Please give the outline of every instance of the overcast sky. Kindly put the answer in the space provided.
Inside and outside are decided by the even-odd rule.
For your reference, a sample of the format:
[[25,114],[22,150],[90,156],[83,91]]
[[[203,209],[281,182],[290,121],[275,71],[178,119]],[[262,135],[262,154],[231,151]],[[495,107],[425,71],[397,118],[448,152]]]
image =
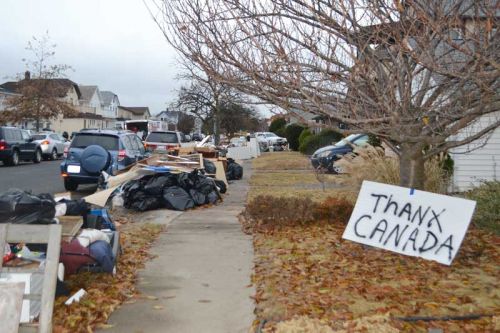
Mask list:
[[0,0],[0,79],[3,84],[5,77],[11,77],[25,70],[22,59],[31,55],[24,49],[32,36],[41,36],[48,30],[51,40],[58,45],[53,63],[70,65],[75,70],[67,73],[68,78],[82,85],[97,85],[102,90],[110,90],[117,94],[123,106],[149,106],[153,115],[165,109],[166,104],[174,98],[180,85],[175,77],[178,72],[175,51],[169,46],[158,27],[154,23],[141,0]]

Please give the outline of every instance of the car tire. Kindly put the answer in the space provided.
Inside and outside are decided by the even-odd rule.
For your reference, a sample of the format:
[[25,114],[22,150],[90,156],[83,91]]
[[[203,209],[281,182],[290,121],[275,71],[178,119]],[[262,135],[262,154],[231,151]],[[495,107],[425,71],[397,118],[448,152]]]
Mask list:
[[41,162],[42,158],[42,153],[40,149],[36,149],[33,159],[33,162],[37,164]]
[[51,153],[50,158],[52,160],[57,160],[58,156],[58,154],[56,148],[54,148]]
[[19,153],[17,149],[14,149],[12,155],[7,161],[7,165],[14,166],[18,165],[19,163]]
[[64,186],[67,191],[76,191],[78,187],[78,184],[73,181],[69,179],[65,178],[64,181]]
[[341,168],[333,163],[329,165],[328,169],[329,173],[334,174],[340,174],[344,171]]

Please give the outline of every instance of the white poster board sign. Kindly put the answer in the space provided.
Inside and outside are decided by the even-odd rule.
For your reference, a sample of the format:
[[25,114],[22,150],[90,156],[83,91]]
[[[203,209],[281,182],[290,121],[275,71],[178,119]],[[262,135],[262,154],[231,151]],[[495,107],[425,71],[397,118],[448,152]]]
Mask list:
[[343,235],[344,239],[368,245],[411,256],[416,256],[435,261],[449,266],[459,249],[467,230],[477,202],[469,200],[391,185],[383,184],[364,180],[355,207]]

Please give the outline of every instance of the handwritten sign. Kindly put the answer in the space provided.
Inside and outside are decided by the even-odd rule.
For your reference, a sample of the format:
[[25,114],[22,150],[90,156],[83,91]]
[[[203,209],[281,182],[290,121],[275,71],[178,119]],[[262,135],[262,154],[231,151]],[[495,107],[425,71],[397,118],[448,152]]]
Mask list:
[[353,212],[342,238],[357,242],[411,256],[416,256],[435,261],[449,266],[459,249],[469,225],[476,203],[474,201],[395,186],[368,181],[364,181]]

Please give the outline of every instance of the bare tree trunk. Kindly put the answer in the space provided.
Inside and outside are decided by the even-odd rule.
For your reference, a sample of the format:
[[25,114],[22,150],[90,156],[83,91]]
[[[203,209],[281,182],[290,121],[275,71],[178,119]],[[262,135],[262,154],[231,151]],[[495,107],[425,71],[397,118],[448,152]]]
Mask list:
[[423,190],[424,188],[425,173],[424,166],[424,160],[421,145],[417,144],[411,144],[405,143],[401,145],[400,168],[400,185],[406,187]]
[[40,130],[40,111],[37,107],[36,118],[36,131],[39,132]]

